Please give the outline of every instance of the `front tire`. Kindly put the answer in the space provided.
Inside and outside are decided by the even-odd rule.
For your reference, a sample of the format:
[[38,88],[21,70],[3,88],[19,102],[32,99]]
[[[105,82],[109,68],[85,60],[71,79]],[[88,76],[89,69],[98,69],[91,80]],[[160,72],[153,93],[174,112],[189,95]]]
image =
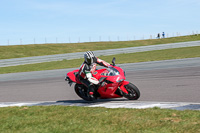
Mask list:
[[75,84],[74,88],[77,95],[81,98],[87,101],[93,101],[97,99],[97,97],[93,96],[92,98],[88,93],[88,88],[81,84]]
[[125,97],[130,100],[137,100],[140,96],[140,91],[139,90],[134,84],[130,83],[124,86],[128,92],[128,94],[125,93],[124,96]]

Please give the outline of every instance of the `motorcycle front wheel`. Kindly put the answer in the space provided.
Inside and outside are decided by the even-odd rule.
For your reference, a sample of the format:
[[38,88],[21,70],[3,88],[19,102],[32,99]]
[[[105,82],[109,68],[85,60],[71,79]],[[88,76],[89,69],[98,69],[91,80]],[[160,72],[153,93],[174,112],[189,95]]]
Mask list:
[[88,88],[81,84],[75,84],[74,88],[77,95],[81,98],[87,101],[93,101],[97,99],[97,97],[95,96],[91,97],[88,93]]
[[124,86],[128,92],[128,93],[127,95],[125,92],[124,97],[130,100],[137,100],[140,96],[140,91],[139,90],[134,84],[130,83]]

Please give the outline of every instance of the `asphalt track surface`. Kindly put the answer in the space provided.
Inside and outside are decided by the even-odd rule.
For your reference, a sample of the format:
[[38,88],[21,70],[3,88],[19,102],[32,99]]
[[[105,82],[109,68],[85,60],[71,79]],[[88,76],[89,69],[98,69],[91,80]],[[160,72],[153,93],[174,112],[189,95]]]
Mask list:
[[[141,97],[139,98],[138,102],[148,101],[149,102],[181,102],[200,103],[200,58],[192,58],[190,59],[159,61],[139,63],[134,63],[119,65],[126,70],[126,76],[127,80],[135,84],[139,89],[141,93]],[[60,70],[55,70],[36,72],[32,72],[9,74],[0,74],[0,103],[9,102],[20,102],[55,101],[78,102],[82,103],[82,100],[75,94],[73,84],[71,88],[65,80],[64,82],[65,73],[73,69],[64,69]],[[123,98],[118,100],[129,102],[136,102],[134,101],[127,101]],[[114,102],[116,99],[113,99]]]

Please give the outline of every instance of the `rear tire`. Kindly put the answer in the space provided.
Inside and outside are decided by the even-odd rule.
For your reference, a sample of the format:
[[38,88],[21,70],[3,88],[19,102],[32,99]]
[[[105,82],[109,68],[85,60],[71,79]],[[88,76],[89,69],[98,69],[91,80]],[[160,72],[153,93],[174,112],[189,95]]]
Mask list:
[[87,101],[93,101],[97,99],[97,97],[93,96],[92,98],[88,93],[88,88],[81,84],[75,84],[75,87],[74,88],[77,95],[81,98]]
[[134,84],[130,83],[129,84],[124,86],[128,92],[128,94],[125,93],[124,96],[125,97],[130,100],[137,100],[140,96],[140,91],[139,90]]

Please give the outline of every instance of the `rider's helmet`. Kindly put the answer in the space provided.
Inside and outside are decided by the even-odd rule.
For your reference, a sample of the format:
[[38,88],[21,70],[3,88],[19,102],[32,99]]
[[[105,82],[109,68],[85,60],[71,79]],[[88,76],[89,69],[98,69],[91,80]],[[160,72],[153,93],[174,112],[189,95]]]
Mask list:
[[87,51],[86,53],[85,51],[84,58],[86,63],[88,64],[92,64],[94,61],[95,56],[93,52],[91,51]]

